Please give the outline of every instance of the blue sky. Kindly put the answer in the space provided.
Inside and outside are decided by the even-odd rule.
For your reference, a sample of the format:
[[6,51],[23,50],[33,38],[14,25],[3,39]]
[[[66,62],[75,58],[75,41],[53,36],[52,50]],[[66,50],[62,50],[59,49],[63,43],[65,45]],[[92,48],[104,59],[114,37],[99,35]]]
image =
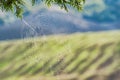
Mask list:
[[[120,11],[119,12],[120,4],[120,0],[115,0],[117,1],[111,0],[86,0],[86,2],[83,11],[79,12],[74,9],[70,8],[68,13],[65,11],[60,9],[58,6],[54,5],[53,6],[49,8],[42,3],[40,4],[42,5],[31,6],[30,3],[28,3],[24,14],[23,18],[31,27],[35,29],[38,34],[39,35],[43,35],[42,33],[46,34],[44,35],[53,34],[58,34],[65,33],[69,34],[77,32],[81,32],[96,31],[116,30],[119,30],[120,28],[120,23],[119,25],[120,19],[120,15],[119,17]],[[29,33],[30,27],[27,25],[21,20],[17,18],[12,14],[9,12],[4,12],[0,11],[0,39],[5,39],[20,38],[22,34],[24,37],[24,34]]]

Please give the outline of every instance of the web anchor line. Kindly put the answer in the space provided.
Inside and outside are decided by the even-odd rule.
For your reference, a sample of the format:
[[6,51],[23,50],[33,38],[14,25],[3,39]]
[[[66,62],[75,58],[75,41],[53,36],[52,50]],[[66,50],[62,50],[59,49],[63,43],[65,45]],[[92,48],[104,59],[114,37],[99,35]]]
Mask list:
[[[43,36],[42,43],[44,43],[46,39],[45,40],[46,36],[44,33],[44,32],[40,26],[35,26],[30,24],[24,19],[22,19],[23,24],[26,24],[24,25],[28,27],[23,27],[23,30],[21,32],[22,36],[21,34],[23,40],[26,42],[26,41],[30,42],[28,41],[32,41],[35,46],[37,45],[36,41],[38,36],[39,36],[39,33]],[[24,30],[25,30],[25,31],[24,32]],[[38,31],[39,31],[39,32],[38,33]],[[27,38],[29,39],[26,39]]]

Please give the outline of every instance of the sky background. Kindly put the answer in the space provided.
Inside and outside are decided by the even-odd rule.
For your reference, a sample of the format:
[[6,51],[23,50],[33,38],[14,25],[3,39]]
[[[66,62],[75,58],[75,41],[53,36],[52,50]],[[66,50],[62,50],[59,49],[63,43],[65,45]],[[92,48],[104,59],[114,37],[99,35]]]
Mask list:
[[70,8],[68,13],[65,11],[60,9],[58,6],[54,5],[50,8],[46,7],[43,3],[39,4],[41,5],[31,6],[29,2],[27,2],[27,6],[24,15],[23,20],[17,19],[14,15],[9,12],[4,12],[0,11],[0,40],[7,40],[24,38],[28,37],[39,36],[57,34],[70,34],[78,32],[89,32],[100,31],[115,30],[119,30],[120,28],[120,23],[119,25],[120,19],[120,9],[119,11],[120,5],[120,0],[86,0],[86,3],[83,11],[79,12],[77,10]]

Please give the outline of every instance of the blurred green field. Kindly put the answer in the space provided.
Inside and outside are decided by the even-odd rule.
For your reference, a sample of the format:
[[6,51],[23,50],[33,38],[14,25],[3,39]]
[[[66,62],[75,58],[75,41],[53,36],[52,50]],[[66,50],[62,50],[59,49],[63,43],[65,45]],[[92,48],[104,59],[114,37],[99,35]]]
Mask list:
[[32,39],[17,40],[9,41],[1,41],[0,44],[0,80],[119,80],[120,78],[120,31],[110,31],[106,32],[97,32],[91,33],[93,32],[81,33],[77,33],[69,35],[57,35],[44,37]]

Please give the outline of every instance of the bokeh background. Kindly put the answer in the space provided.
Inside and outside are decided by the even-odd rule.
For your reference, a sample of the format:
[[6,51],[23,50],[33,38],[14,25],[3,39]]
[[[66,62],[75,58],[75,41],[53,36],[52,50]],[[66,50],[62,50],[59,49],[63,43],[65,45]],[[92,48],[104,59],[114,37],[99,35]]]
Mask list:
[[58,6],[54,5],[49,8],[42,2],[37,2],[36,6],[31,6],[31,3],[29,3],[29,0],[25,0],[27,1],[27,6],[25,7],[25,11],[23,15],[23,19],[19,19],[15,17],[12,13],[8,12],[4,12],[0,11],[0,80],[120,80],[120,9],[120,0],[86,0],[83,11],[78,12],[78,11],[70,7],[68,12],[59,8]]
[[[119,21],[120,23],[120,9],[119,11],[120,5],[120,0],[115,0],[117,1],[111,0],[87,0],[83,11],[79,12],[74,9],[70,8],[69,12],[62,10],[57,6],[53,6],[49,8],[44,5],[43,3],[39,2],[39,4],[35,6],[30,6],[32,5],[28,2],[25,13],[24,14],[23,19],[28,23],[34,28],[38,35],[42,35],[61,34],[61,33],[70,34],[77,32],[81,32],[96,31],[100,31],[115,30],[119,30],[120,28]],[[13,15],[11,13],[1,12],[0,13],[0,40],[3,40],[16,39],[29,36],[29,37],[32,36],[28,30],[31,30],[23,21],[18,19]],[[27,36],[26,34],[27,31]],[[39,5],[40,4],[42,5]]]

